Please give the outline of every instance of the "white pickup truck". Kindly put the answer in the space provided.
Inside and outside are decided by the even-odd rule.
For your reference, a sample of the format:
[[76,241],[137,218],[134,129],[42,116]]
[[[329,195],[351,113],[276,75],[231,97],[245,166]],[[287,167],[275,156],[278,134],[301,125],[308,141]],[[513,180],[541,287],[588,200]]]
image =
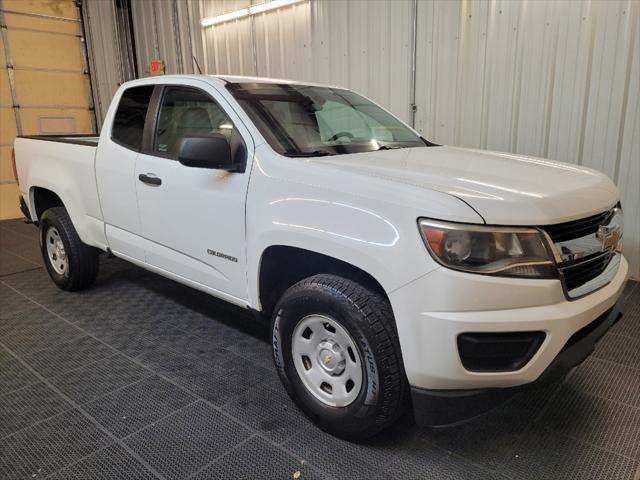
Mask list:
[[622,211],[616,187],[604,174],[583,167],[520,155],[437,146],[369,100],[346,89],[262,78],[191,75],[148,78],[122,84],[112,101],[99,137],[17,137],[14,156],[23,214],[39,226],[42,253],[49,275],[60,288],[71,291],[89,287],[98,274],[98,254],[105,251],[152,271],[271,318],[273,358],[283,384],[296,404],[323,429],[347,439],[367,438],[394,422],[410,399],[418,423],[445,424],[459,419],[458,401],[465,398],[464,416],[479,412],[485,396],[558,377],[587,357],[600,337],[617,319],[629,265],[621,253]]

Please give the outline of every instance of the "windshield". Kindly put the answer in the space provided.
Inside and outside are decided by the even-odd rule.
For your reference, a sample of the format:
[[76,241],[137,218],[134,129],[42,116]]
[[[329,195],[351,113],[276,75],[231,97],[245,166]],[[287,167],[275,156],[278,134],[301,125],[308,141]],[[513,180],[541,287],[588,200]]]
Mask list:
[[263,83],[231,83],[226,86],[253,121],[271,147],[280,154],[291,156],[312,156],[333,155],[399,148],[422,147],[431,145],[377,105],[350,91],[341,89],[299,85]]

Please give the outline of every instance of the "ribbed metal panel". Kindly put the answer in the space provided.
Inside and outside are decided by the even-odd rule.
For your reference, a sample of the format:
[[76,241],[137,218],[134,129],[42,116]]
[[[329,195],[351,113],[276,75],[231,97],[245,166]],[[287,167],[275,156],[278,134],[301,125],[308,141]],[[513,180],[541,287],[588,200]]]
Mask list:
[[[636,0],[588,0],[574,1],[536,0],[417,0],[415,127],[431,140],[447,144],[531,154],[585,165],[606,172],[620,187],[625,214],[625,252],[632,265],[632,274],[640,278],[640,25],[640,3]],[[251,5],[250,0],[132,0],[138,63],[142,75],[152,57],[165,60],[168,73],[194,71],[190,51],[194,52],[204,72],[291,78],[346,86],[367,95],[405,120],[411,121],[412,27],[415,13],[413,0],[315,0],[202,29],[199,18],[230,12]],[[113,37],[100,36],[109,56]],[[111,3],[89,0],[90,6]],[[109,96],[98,89],[101,99]]]
[[93,88],[97,124],[100,127],[111,101],[113,95],[123,80],[122,61],[119,54],[115,18],[115,10],[112,2],[92,1],[84,1],[83,6],[83,11],[87,41],[87,47],[91,72],[91,80]]
[[[159,1],[131,0],[131,8],[137,69],[140,77],[149,75],[149,63],[151,59],[159,59],[165,61],[167,73],[197,73],[197,68],[193,59],[194,55],[203,70],[205,57],[200,24],[200,2],[196,0],[163,0]],[[116,24],[117,11],[114,0],[84,0],[85,17],[90,57],[95,89],[97,118],[100,123],[103,119],[113,94],[121,83],[135,77],[128,59],[122,58],[121,45],[126,39],[120,38]]]
[[[417,2],[416,79],[416,128],[431,140],[447,144],[536,155],[581,164],[606,172],[621,189],[626,221],[625,252],[632,265],[632,274],[640,277],[640,56],[639,33],[640,3],[633,0],[577,1],[532,0],[456,1],[447,0]],[[412,0],[350,1],[335,0],[310,2],[204,29],[209,72],[293,78],[347,86],[367,95],[405,120],[410,120],[411,24],[414,12]],[[221,14],[248,6],[251,2],[202,2],[207,15]],[[255,63],[251,37],[253,27],[255,36]]]
[[167,73],[198,73],[193,60],[193,56],[202,58],[202,51],[201,28],[199,22],[200,16],[200,3],[196,0],[165,0],[159,1],[131,0],[138,69],[141,76],[149,75],[149,63],[152,58],[164,60]]
[[[306,2],[203,29],[203,36],[208,56],[208,68],[210,72],[289,78],[348,86],[371,97],[406,120],[409,116],[409,73],[411,0],[383,0],[372,2],[363,0]],[[210,2],[202,1],[203,16],[218,15],[250,6],[252,1],[230,1]]]
[[[311,78],[310,5],[306,3],[295,5],[203,29],[203,37],[207,54],[206,60],[208,71],[241,75],[256,75],[283,78]],[[216,2],[201,1],[203,16],[213,16],[249,7],[253,2],[240,0],[225,0]]]
[[417,78],[417,102],[416,128],[433,141],[462,146],[529,154],[585,165],[607,173],[620,187],[625,215],[625,253],[632,266],[632,275],[640,277],[640,33],[640,2],[633,0],[580,1],[496,0],[492,1],[422,1],[418,3]]
[[313,46],[313,80],[346,86],[364,94],[392,111],[405,121],[409,120],[410,57],[411,53],[410,39],[412,4],[411,0],[385,0],[376,2],[358,1],[317,2],[313,4],[312,42]]

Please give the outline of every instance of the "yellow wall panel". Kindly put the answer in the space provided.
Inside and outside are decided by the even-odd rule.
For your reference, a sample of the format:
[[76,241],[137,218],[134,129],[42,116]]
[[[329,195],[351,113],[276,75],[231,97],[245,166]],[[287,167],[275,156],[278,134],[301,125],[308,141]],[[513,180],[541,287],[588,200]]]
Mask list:
[[21,118],[24,135],[32,135],[44,133],[40,131],[40,117],[73,117],[75,121],[75,134],[93,133],[92,129],[90,113],[87,109],[32,109],[30,108],[21,110]]
[[73,34],[77,34],[79,31],[79,22],[72,22],[49,19],[6,13],[5,18],[9,30],[13,28],[25,28]]
[[3,68],[6,64],[5,60],[4,43],[3,38],[4,37],[0,36],[0,67]]
[[2,107],[0,109],[0,144],[13,144],[13,140],[15,137],[16,133],[14,112],[12,108]]
[[[92,133],[90,112],[86,108],[88,104],[88,81],[82,73],[82,46],[78,37],[63,34],[78,34],[79,23],[9,13],[5,11],[21,12],[49,16],[77,19],[77,11],[74,0],[2,0],[7,25],[12,58],[16,68],[14,74],[18,100],[21,106],[20,115],[24,134],[39,134],[42,117],[73,118],[73,122],[66,123],[75,126],[76,133]],[[0,181],[12,181],[11,148],[16,133],[11,94],[4,59],[4,52],[0,44],[0,65],[4,67],[0,71],[0,106],[0,135],[0,163]],[[0,183],[0,219],[21,217],[18,207],[18,185]],[[36,70],[20,70],[22,68],[74,70],[79,73],[71,73]],[[29,108],[29,105],[50,106],[68,106],[76,108]],[[38,32],[33,30],[44,30],[57,33]]]
[[[12,146],[0,146],[0,163],[1,163],[6,160],[8,162],[10,159],[11,150]],[[5,177],[0,174],[0,179],[13,179],[13,176],[9,177]],[[2,168],[0,166],[0,172],[3,172]]]
[[15,184],[2,184],[0,187],[0,220],[15,218],[20,218],[23,216],[19,209],[18,198],[19,200],[19,195],[18,186]]
[[0,147],[0,182],[7,181],[15,181],[14,177],[13,172],[11,161],[11,153],[12,147],[8,146]]
[[7,106],[12,104],[12,100],[9,82],[8,75],[6,68],[0,70],[0,105]]
[[82,54],[78,38],[71,36],[9,29],[9,42],[15,69],[27,67],[65,69],[82,71]]
[[88,106],[88,88],[87,81],[82,74],[55,72],[29,71],[16,70],[15,75],[18,100],[22,106],[33,105],[53,105]]
[[3,0],[3,8],[10,11],[15,11],[68,18],[77,18],[77,10],[73,0]]

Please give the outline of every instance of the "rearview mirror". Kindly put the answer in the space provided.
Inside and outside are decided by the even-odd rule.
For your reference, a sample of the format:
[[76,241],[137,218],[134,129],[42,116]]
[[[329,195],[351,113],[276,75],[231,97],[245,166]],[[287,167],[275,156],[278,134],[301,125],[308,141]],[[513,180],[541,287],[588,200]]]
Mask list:
[[214,169],[220,169],[230,171],[236,170],[236,166],[233,162],[229,141],[222,134],[208,134],[204,135],[192,135],[184,137],[181,141],[179,149],[178,160],[181,164],[191,167]]

